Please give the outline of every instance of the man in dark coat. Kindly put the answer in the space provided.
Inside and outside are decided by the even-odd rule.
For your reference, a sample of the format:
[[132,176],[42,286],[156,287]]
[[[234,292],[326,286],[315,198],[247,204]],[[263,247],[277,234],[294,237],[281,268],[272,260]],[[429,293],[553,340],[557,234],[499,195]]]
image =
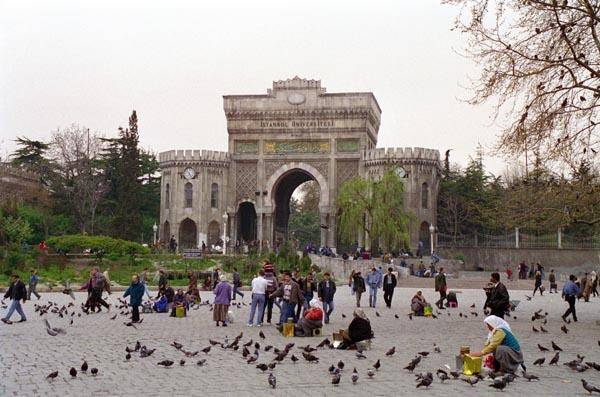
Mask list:
[[504,318],[505,313],[510,309],[510,301],[509,294],[505,285],[500,282],[500,277],[499,273],[495,272],[491,274],[489,293],[483,309],[488,308],[491,313],[489,314]]
[[7,291],[4,296],[5,299],[10,297],[11,301],[8,311],[5,316],[0,320],[7,324],[12,324],[10,318],[16,309],[21,318],[19,322],[24,322],[27,320],[22,308],[20,301],[22,300],[24,305],[27,298],[27,291],[24,283],[20,279],[19,274],[12,274],[12,281]]
[[325,318],[324,322],[329,324],[329,317],[334,309],[334,296],[336,292],[336,285],[334,281],[330,279],[330,274],[326,272],[323,276],[325,277],[318,285],[318,298],[322,301]]
[[132,276],[132,283],[124,293],[123,298],[130,296],[130,305],[132,308],[132,322],[135,323],[139,322],[140,319],[139,314],[139,306],[142,305],[142,300],[145,290],[144,284],[139,281],[139,276],[136,274]]
[[388,308],[391,308],[391,306],[394,290],[397,285],[397,278],[392,272],[393,268],[389,267],[388,270],[383,279],[383,289],[384,293],[383,296],[385,303]]
[[435,278],[435,291],[440,293],[440,299],[436,302],[436,306],[440,309],[444,309],[443,303],[446,298],[447,285],[445,273],[443,266]]

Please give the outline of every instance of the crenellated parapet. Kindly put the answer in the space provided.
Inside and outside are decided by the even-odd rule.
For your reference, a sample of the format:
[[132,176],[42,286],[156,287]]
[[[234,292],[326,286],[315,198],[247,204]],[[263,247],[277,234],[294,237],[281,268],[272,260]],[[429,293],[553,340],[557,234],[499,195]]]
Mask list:
[[377,148],[363,151],[361,157],[366,167],[387,164],[428,164],[434,166],[440,166],[440,155],[439,150],[422,148],[417,147],[413,148],[408,147],[406,148]]
[[229,152],[206,150],[173,150],[159,153],[159,162],[161,168],[165,168],[192,164],[196,165],[216,167],[228,167],[231,161],[231,157]]

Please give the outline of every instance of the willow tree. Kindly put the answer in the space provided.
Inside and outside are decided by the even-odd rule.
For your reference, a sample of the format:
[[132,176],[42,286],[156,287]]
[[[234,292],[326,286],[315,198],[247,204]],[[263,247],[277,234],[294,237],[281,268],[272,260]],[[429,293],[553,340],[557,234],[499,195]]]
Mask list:
[[342,185],[337,200],[339,233],[343,241],[351,243],[356,241],[358,231],[362,231],[365,238],[365,245],[370,246],[372,242],[378,241],[382,249],[392,249],[407,246],[409,239],[409,223],[412,216],[404,209],[404,187],[401,179],[392,169],[388,169],[379,180],[375,180],[358,177],[348,181]]

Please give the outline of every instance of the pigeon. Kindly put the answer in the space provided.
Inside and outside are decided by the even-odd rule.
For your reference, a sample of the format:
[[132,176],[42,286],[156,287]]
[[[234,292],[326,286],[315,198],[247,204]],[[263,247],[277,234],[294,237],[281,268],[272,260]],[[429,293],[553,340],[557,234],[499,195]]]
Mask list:
[[99,371],[98,369],[94,367],[95,368],[91,368],[90,373],[91,371],[92,376],[96,376],[97,375]]
[[261,330],[259,333],[259,337],[262,339],[265,339],[266,338],[263,332]]
[[377,317],[380,317],[380,315],[378,311],[375,312],[375,313]]
[[399,319],[399,318],[398,314],[396,314],[393,316],[397,319]]
[[598,371],[600,371],[600,364],[598,364],[595,362],[587,362],[585,363],[588,367],[596,369]]
[[72,377],[76,377],[77,375],[77,370],[73,367],[72,366],[69,372],[69,373],[71,376]]
[[356,353],[356,358],[359,359],[365,359],[367,358],[362,352],[358,351]]
[[180,366],[184,366],[186,362],[186,360],[182,359],[179,361]]
[[272,374],[274,373],[270,373],[268,377],[268,382],[270,386],[274,389],[276,388],[276,377]]
[[422,352],[418,352],[418,354],[424,357],[427,357],[430,353],[431,352],[423,351]]
[[250,364],[256,361],[257,361],[258,358],[255,356],[250,356],[247,361],[247,364]]
[[513,382],[516,378],[520,377],[519,376],[513,373],[508,373],[502,378],[508,383],[506,384]]
[[164,360],[159,362],[158,361],[158,365],[165,366],[163,367],[168,367],[172,366],[174,362],[170,360]]
[[129,327],[134,327],[132,328],[137,329],[137,327],[131,322],[124,322],[123,324]]
[[540,331],[543,333],[548,333],[548,331],[542,326],[540,326]]
[[319,360],[318,357],[315,356],[309,353],[303,352],[302,353],[302,354],[305,360],[309,362],[313,362],[318,363]]
[[538,333],[540,331],[534,326],[532,326],[532,330],[534,333]]
[[557,365],[558,362],[560,357],[560,352],[556,352],[556,354],[552,358],[549,363],[549,365]]
[[346,318],[346,315],[342,313],[342,315],[341,313],[342,318]]
[[395,351],[395,346],[391,348],[384,354],[389,357],[390,356],[394,355]]
[[507,381],[505,378],[501,378],[499,379],[495,379],[494,382],[489,385],[489,386],[498,390],[503,390],[507,385]]
[[429,388],[433,380],[433,375],[429,372],[423,376],[419,376],[419,382],[416,386],[416,388],[425,387],[425,388]]
[[562,325],[560,329],[566,334],[568,334],[569,330],[568,329],[565,325]]
[[261,345],[257,342],[256,341],[254,345],[255,349],[260,349]]
[[299,359],[294,355],[292,354],[290,358],[292,361],[292,362],[296,363]]
[[115,316],[110,317],[110,320],[115,320],[117,318],[117,314],[113,315]]
[[54,379],[58,376],[58,371],[53,371],[55,372],[51,372],[46,378],[47,379],[53,380]]
[[591,394],[594,392],[596,392],[600,394],[600,389],[594,386],[589,384],[586,380],[582,379],[581,378],[582,383],[582,387],[590,394]]
[[563,351],[558,345],[554,343],[554,340],[553,342],[552,340],[551,345],[554,351]]
[[373,364],[374,369],[378,371],[381,366],[381,364],[379,358],[374,364],[374,366]]
[[445,381],[450,379],[446,371],[442,370],[443,369],[438,369],[436,372],[436,374],[443,384]]
[[64,329],[60,328],[55,328],[51,327],[51,326],[47,319],[44,319],[46,327],[47,333],[52,336],[56,336],[59,334],[66,334],[66,332]]
[[257,365],[256,364],[256,368],[262,371],[263,372],[265,372],[268,368],[268,366],[266,364],[262,363]]
[[200,360],[196,363],[198,366],[202,366],[206,363],[206,359],[202,359]]
[[535,375],[525,372],[522,374],[523,378],[527,379],[529,382],[533,380],[539,380],[539,377]]
[[209,346],[201,350],[203,352],[206,354],[208,354],[210,352],[211,348],[211,346]]
[[333,365],[332,365],[328,368],[328,372],[331,374],[335,373],[336,371],[336,367]]
[[327,338],[322,341],[315,347],[320,348],[322,347],[331,345],[331,343],[329,339]]
[[275,368],[277,364],[277,362],[273,362],[269,363],[267,367],[271,370],[275,369]]
[[351,380],[353,384],[356,384],[359,378],[359,376],[358,372],[356,368],[354,368],[353,373],[351,375]]
[[375,375],[375,371],[373,369],[369,368],[368,370],[367,368],[367,377],[368,375],[369,379],[372,379]]
[[479,378],[475,377],[469,377],[465,378],[461,378],[463,381],[471,385],[472,387],[479,382]]
[[344,362],[340,360],[337,364],[337,368],[340,370],[344,370],[343,369],[345,365]]
[[455,371],[451,371],[450,374],[454,379],[455,379],[459,378],[460,374],[460,373]]
[[549,351],[549,349],[539,344],[537,346],[540,351],[545,352]]
[[171,345],[172,346],[176,348],[177,350],[181,350],[183,347],[183,345],[182,344],[175,341],[173,341]]
[[125,357],[125,358],[127,361],[131,359],[131,354],[129,353],[127,353]]
[[337,373],[333,375],[331,383],[336,386],[339,385],[341,379],[341,375],[338,373]]
[[410,372],[412,372],[420,362],[421,360],[421,356],[417,356],[412,360],[411,361],[404,369],[406,369]]
[[536,359],[533,363],[533,365],[537,365],[540,366],[545,362],[545,358],[538,358],[540,359]]

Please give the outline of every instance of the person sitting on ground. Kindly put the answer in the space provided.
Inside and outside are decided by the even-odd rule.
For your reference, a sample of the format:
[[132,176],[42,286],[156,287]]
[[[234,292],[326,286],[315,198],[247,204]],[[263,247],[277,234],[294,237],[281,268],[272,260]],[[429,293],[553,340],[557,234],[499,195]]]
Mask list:
[[304,311],[303,317],[299,320],[296,328],[295,329],[295,336],[312,336],[314,329],[322,328],[323,324],[324,312],[321,306],[321,303],[319,299],[312,299],[310,302],[310,308]]
[[184,308],[184,314],[187,310],[187,301],[186,301],[184,293],[182,289],[178,289],[176,294],[174,295],[173,300],[171,312],[171,317],[176,317],[176,310],[179,306]]
[[489,368],[495,371],[499,371],[505,373],[513,373],[518,369],[520,365],[525,369],[523,365],[524,361],[522,352],[518,341],[512,332],[508,323],[501,318],[494,315],[490,315],[484,319],[484,323],[489,332],[485,347],[479,352],[469,353],[474,357],[479,357],[491,354],[493,355],[493,360]]
[[169,304],[166,295],[162,294],[161,294],[156,302],[154,303],[153,308],[157,313],[166,313],[168,310],[168,306]]
[[428,302],[425,299],[422,293],[422,291],[417,291],[417,292],[413,297],[411,301],[411,311],[413,315],[418,316],[424,316],[424,309],[428,306]]
[[338,347],[338,349],[346,350],[356,348],[356,343],[372,339],[374,336],[370,322],[363,310],[359,308],[356,308],[353,314],[353,318],[347,330],[341,330],[340,333],[342,338],[342,342]]

